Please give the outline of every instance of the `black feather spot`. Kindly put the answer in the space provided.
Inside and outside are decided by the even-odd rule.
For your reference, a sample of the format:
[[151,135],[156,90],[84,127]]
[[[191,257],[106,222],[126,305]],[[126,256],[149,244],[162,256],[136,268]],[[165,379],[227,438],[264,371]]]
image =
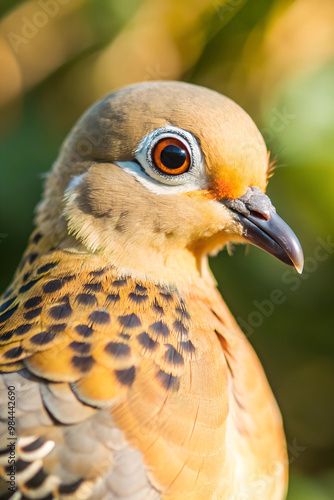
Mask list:
[[52,307],[49,312],[50,316],[54,319],[58,321],[59,320],[64,319],[68,317],[72,314],[72,310],[69,304],[67,303],[64,304]]
[[42,298],[38,296],[36,296],[29,299],[24,303],[24,307],[27,309],[35,308],[36,307],[40,305],[42,301]]
[[15,295],[14,297],[10,299],[3,303],[0,307],[0,313],[4,312],[14,301],[15,301],[16,297]]
[[29,264],[33,264],[38,257],[38,253],[33,253],[31,254],[30,254],[28,258]]
[[29,311],[25,313],[24,314],[24,320],[25,318],[28,322],[29,321],[37,317],[41,314],[42,310],[42,307],[40,307]]
[[166,344],[167,349],[165,353],[164,357],[167,362],[171,364],[180,366],[184,364],[184,361],[182,355],[170,344]]
[[158,344],[158,342],[154,341],[146,332],[142,332],[142,333],[138,335],[137,339],[141,346],[148,350],[149,351],[153,351],[157,348]]
[[172,390],[177,390],[179,387],[179,378],[175,376],[162,370],[158,370],[160,371],[155,375],[160,382],[163,388],[167,390],[171,389]]
[[55,338],[55,334],[53,333],[44,331],[34,335],[35,336],[32,336],[30,340],[33,344],[38,345],[44,345],[50,342]]
[[89,275],[92,276],[99,276],[103,275],[106,271],[106,269],[101,269],[99,270],[95,270],[90,272]]
[[135,376],[135,371],[136,371],[134,366],[130,367],[131,368],[120,370],[115,370],[115,374],[118,380],[122,385],[131,386],[134,380]]
[[80,479],[75,482],[70,484],[63,484],[59,486],[58,490],[61,495],[67,495],[75,493],[79,488],[82,483],[83,483],[83,479]]
[[19,290],[19,293],[23,293],[31,289],[41,278],[42,277],[39,277],[21,286]]
[[123,332],[122,331],[119,335],[119,337],[120,337],[124,340],[130,340],[131,336],[130,335]]
[[164,299],[169,302],[169,301],[173,300],[173,298],[171,294],[172,293],[166,292],[159,292],[160,296]]
[[47,272],[55,267],[59,264],[59,261],[55,261],[57,262],[53,262],[45,264],[38,268],[37,273],[38,274],[43,274],[47,273]]
[[31,274],[31,272],[28,272],[24,274],[23,277],[23,282],[25,282],[30,278]]
[[148,296],[146,295],[139,295],[135,293],[130,293],[129,296],[130,300],[131,300],[136,304],[138,305],[144,303],[148,298]]
[[16,473],[21,472],[26,469],[30,464],[31,466],[31,462],[28,462],[21,459],[19,459],[16,463]]
[[127,279],[119,279],[121,280],[116,280],[111,283],[113,286],[117,287],[121,287],[126,285],[127,283]]
[[88,372],[92,367],[95,361],[94,360],[92,356],[74,356],[71,361],[74,367],[79,369],[80,371],[84,372]]
[[84,285],[84,288],[86,291],[95,293],[101,291],[102,289],[102,284],[100,283],[88,283]]
[[6,331],[8,332],[2,333],[0,335],[0,342],[5,342],[10,341],[14,334],[14,331],[12,330],[10,331]]
[[29,488],[34,489],[40,487],[44,482],[48,476],[44,473],[43,469],[41,468],[32,478],[25,483],[25,487],[26,486]]
[[14,334],[19,335],[23,335],[29,332],[31,328],[31,325],[29,324],[23,324],[19,326],[14,330]]
[[0,324],[5,322],[6,321],[14,314],[18,307],[18,303],[16,306],[11,309],[10,309],[5,312],[1,314],[0,315]]
[[28,453],[36,450],[41,447],[44,443],[46,441],[42,438],[40,437],[36,439],[36,440],[29,444],[21,448],[26,453]]
[[162,321],[158,321],[149,326],[149,330],[159,336],[166,338],[169,336],[169,329],[167,325]]
[[17,358],[22,354],[23,350],[21,346],[19,346],[11,349],[4,353],[4,357],[8,359],[13,359]]
[[176,332],[183,338],[188,336],[188,330],[183,324],[181,321],[176,321],[173,323],[173,327]]
[[191,353],[191,354],[195,352],[195,348],[192,342],[189,340],[190,341],[180,342],[179,344],[181,349],[185,352]]
[[137,292],[141,292],[143,293],[147,291],[147,288],[144,286],[137,284],[136,283],[135,291]]
[[190,319],[190,315],[188,311],[184,308],[180,307],[181,308],[176,308],[175,310],[178,315],[180,315],[182,321],[183,320],[188,320]]
[[91,336],[94,330],[90,327],[86,325],[82,324],[83,325],[77,325],[75,328],[75,329],[79,335],[84,336],[82,337],[87,337]]
[[78,295],[77,295],[76,299],[80,305],[89,306],[93,306],[97,305],[97,300],[95,296],[91,294],[86,293],[82,293]]
[[43,286],[43,292],[46,293],[53,293],[58,291],[63,288],[63,282],[59,279],[55,279],[48,282],[44,285]]
[[66,328],[67,327],[67,323],[60,323],[58,324],[54,324],[49,327],[50,332],[55,334],[63,332]]
[[105,324],[109,323],[110,319],[110,316],[108,312],[103,310],[97,310],[90,314],[90,315],[88,319],[92,322],[98,324]]
[[116,357],[125,357],[130,355],[131,354],[131,350],[129,346],[123,343],[109,342],[104,348],[107,353],[112,355]]
[[69,346],[76,352],[83,355],[88,354],[90,351],[91,346],[89,344],[82,342],[73,341]]
[[69,295],[66,295],[62,296],[60,299],[59,297],[59,301],[60,303],[64,303],[69,304],[70,303],[69,299]]
[[161,315],[165,314],[164,313],[164,311],[163,307],[161,307],[157,301],[157,300],[156,298],[152,306],[156,313],[157,313]]
[[42,236],[42,234],[38,232],[38,233],[35,234],[32,240],[33,243],[36,244],[41,240]]
[[107,302],[111,304],[114,303],[118,302],[120,299],[119,293],[114,293],[116,294],[110,294],[108,295],[106,301],[107,299]]
[[134,328],[140,326],[141,326],[141,322],[137,315],[133,313],[132,314],[121,316],[118,317],[118,320],[121,325],[128,328]]
[[64,283],[64,284],[69,282],[75,279],[76,277],[76,275],[66,275],[68,276],[64,276],[61,278],[63,283]]

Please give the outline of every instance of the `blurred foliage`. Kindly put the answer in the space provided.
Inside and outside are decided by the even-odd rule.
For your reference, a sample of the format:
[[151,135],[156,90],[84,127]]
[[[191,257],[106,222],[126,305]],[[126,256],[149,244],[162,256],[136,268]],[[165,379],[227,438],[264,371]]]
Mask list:
[[[306,258],[305,272],[300,277],[269,256],[254,248],[237,247],[232,258],[224,252],[210,261],[223,296],[245,330],[261,359],[283,414],[290,454],[291,474],[289,500],[328,500],[334,498],[334,362],[333,311],[334,251],[327,241],[334,241],[334,4],[332,0],[178,0],[45,0],[24,2],[3,0],[0,6],[0,107],[0,260],[1,264],[0,291],[9,283],[32,229],[33,208],[40,198],[43,172],[48,170],[66,133],[86,107],[106,92],[135,81],[162,79],[180,79],[204,85],[226,94],[245,108],[256,121],[278,165],[267,191],[281,216],[294,228],[302,243]],[[278,288],[284,298],[281,304],[272,304],[272,291]]]

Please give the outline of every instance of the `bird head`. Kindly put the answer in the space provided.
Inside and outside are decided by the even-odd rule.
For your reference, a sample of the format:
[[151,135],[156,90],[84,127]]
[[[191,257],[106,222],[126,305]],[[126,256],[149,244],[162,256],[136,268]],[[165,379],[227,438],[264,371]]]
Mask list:
[[43,200],[38,209],[37,224],[43,233],[60,246],[68,245],[70,235],[72,243],[87,251],[99,253],[120,267],[161,276],[166,271],[168,276],[183,276],[194,271],[199,272],[203,257],[230,242],[251,242],[301,272],[303,264],[303,254],[296,236],[277,214],[265,192],[268,175],[268,153],[261,134],[249,116],[234,102],[218,93],[198,86],[177,82],[149,82],[129,86],[107,96],[87,111],[70,133],[51,172],[48,176]]

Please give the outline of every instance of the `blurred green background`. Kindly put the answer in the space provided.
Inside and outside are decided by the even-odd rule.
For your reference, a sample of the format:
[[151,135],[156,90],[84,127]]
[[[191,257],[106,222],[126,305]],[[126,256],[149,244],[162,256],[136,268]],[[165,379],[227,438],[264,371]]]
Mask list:
[[[67,132],[87,106],[107,92],[123,85],[144,80],[179,79],[203,85],[224,93],[239,103],[255,120],[278,164],[268,189],[268,193],[281,216],[295,229],[304,249],[307,264],[301,277],[258,249],[237,247],[232,257],[223,252],[211,262],[223,296],[245,331],[261,359],[283,414],[288,442],[291,470],[289,500],[329,500],[334,498],[334,341],[333,337],[334,221],[334,2],[330,0],[121,0],[44,0],[23,2],[2,0],[0,31],[0,292],[9,284],[32,228],[33,209],[40,198],[43,172],[49,169]],[[282,303],[274,305],[271,293],[281,289]]]

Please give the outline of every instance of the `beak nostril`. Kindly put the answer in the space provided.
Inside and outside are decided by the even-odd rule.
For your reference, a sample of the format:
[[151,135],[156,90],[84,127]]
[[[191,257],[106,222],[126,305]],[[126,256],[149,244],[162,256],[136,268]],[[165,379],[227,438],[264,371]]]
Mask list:
[[251,210],[250,213],[250,215],[259,219],[266,221],[270,220],[270,214],[265,213],[261,213],[256,211]]

